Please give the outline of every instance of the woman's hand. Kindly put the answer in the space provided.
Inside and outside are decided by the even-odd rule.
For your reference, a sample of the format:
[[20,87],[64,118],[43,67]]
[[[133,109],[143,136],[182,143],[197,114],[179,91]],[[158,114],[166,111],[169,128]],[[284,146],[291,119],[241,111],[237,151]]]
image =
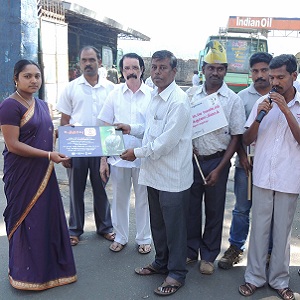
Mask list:
[[55,151],[52,152],[49,152],[49,156],[50,160],[56,163],[57,163],[65,162],[71,159],[65,155]]

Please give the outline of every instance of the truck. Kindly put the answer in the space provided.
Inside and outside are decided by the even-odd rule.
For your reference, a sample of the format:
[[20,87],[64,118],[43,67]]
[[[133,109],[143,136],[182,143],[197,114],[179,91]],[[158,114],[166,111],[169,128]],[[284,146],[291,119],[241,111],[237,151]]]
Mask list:
[[231,30],[227,28],[224,29],[220,28],[218,35],[212,35],[208,37],[204,49],[199,52],[198,67],[200,82],[203,82],[205,78],[202,72],[203,61],[205,56],[209,50],[208,44],[210,41],[217,40],[221,43],[226,51],[228,64],[227,74],[224,79],[230,89],[237,93],[251,84],[252,80],[249,68],[249,59],[253,53],[261,51],[264,52],[268,52],[268,42],[266,37],[260,34],[257,30],[250,29],[244,30],[240,29]]

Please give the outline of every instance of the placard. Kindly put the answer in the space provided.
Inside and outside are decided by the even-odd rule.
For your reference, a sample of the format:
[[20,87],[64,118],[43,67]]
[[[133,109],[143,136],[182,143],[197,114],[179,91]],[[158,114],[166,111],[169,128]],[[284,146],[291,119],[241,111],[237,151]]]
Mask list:
[[58,138],[59,152],[68,156],[69,157],[86,157],[109,156],[120,155],[125,149],[124,144],[123,135],[121,130],[116,130],[114,126],[58,126]]
[[213,94],[197,100],[191,103],[191,110],[193,133],[193,139],[206,134],[214,131],[228,125],[228,122],[224,113],[222,106],[219,101],[217,93],[213,93]]

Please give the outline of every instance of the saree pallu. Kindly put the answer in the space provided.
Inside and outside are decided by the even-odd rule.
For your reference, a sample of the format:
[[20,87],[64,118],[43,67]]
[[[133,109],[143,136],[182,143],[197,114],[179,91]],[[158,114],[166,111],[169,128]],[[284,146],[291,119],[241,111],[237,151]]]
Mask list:
[[[3,152],[4,158],[4,168],[3,173],[4,189],[7,200],[7,206],[3,214],[9,241],[9,279],[12,286],[18,289],[29,290],[42,290],[74,282],[77,278],[73,254],[70,243],[68,230],[63,206],[55,172],[53,162],[49,162],[47,158],[37,158],[23,157],[10,152],[5,148]],[[53,126],[47,105],[44,101],[36,99],[34,103],[21,118],[19,140],[33,147],[48,151],[53,151]]]

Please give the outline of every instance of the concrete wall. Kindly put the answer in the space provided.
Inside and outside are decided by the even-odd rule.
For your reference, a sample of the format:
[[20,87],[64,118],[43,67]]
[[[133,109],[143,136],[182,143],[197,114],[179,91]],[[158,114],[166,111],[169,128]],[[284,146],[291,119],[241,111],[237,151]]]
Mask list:
[[[176,78],[175,78],[177,83],[187,85],[191,85],[192,83],[192,78],[194,69],[195,70],[197,70],[198,60],[195,59],[187,60],[178,59],[177,66],[178,71],[177,72]],[[145,64],[145,70],[143,79],[144,78],[145,79],[150,76],[151,57],[143,57]]]
[[16,62],[20,59],[24,58],[33,60],[37,62],[38,60],[38,33],[37,10],[37,4],[36,0],[2,0],[0,7],[0,57],[1,61],[0,84],[0,103],[14,91],[13,74],[13,69]]

